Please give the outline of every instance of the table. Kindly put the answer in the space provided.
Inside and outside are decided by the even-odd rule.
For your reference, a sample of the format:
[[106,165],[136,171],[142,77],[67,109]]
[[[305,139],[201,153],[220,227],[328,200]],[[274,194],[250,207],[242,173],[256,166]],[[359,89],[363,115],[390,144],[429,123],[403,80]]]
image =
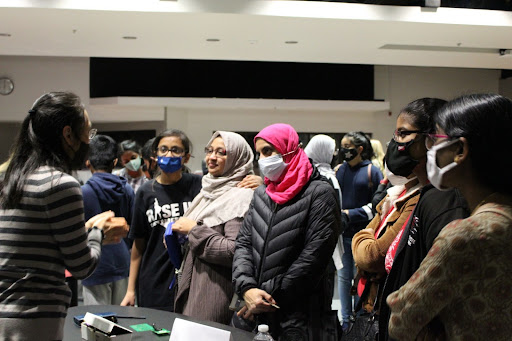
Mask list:
[[[120,316],[145,316],[145,319],[118,318],[118,324],[133,330],[128,326],[143,323],[155,324],[158,328],[164,328],[172,331],[172,328],[175,318],[179,318],[224,330],[231,331],[234,341],[252,341],[254,334],[236,328],[213,322],[202,321],[179,314],[153,309],[137,307],[129,307],[113,305],[97,305],[95,306],[77,306],[69,308],[65,322],[63,340],[70,341],[81,340],[80,328],[73,322],[73,316],[80,315],[85,315],[86,312],[94,313],[107,312],[112,312],[116,313]],[[132,340],[135,341],[141,340],[168,341],[170,336],[158,336],[150,331],[142,332],[136,332],[134,331],[132,335]]]

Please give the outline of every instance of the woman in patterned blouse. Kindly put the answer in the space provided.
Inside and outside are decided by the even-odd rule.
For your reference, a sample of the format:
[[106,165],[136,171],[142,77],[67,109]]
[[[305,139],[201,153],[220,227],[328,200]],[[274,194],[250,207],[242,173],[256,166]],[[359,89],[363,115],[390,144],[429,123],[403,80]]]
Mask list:
[[439,189],[454,187],[459,189],[467,201],[472,213],[469,218],[452,222],[443,229],[418,270],[402,288],[388,296],[387,302],[392,312],[389,324],[389,333],[392,338],[403,340],[423,339],[474,340],[509,340],[512,333],[512,295],[510,289],[512,285],[512,247],[512,179],[508,173],[512,167],[511,160],[502,153],[510,143],[508,131],[512,125],[512,101],[502,96],[490,94],[465,95],[450,102],[439,111],[435,118],[437,126],[436,134],[430,134],[427,140],[428,156],[427,168],[430,182]]

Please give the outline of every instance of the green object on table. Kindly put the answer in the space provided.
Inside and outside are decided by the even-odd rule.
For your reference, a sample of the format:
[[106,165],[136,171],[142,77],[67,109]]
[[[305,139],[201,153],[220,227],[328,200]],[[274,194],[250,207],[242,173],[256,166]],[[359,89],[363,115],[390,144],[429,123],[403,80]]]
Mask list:
[[155,330],[154,329],[153,333],[160,336],[163,335],[169,335],[171,332],[169,330],[162,328],[163,329]]
[[154,330],[153,326],[152,326],[147,323],[142,323],[144,324],[131,325],[130,328],[131,328],[138,332],[149,331],[154,331]]
[[131,328],[137,332],[151,331],[155,334],[160,336],[161,335],[169,335],[170,331],[166,329],[162,328],[155,329],[155,327],[147,323],[142,323],[144,324],[131,325],[130,328]]

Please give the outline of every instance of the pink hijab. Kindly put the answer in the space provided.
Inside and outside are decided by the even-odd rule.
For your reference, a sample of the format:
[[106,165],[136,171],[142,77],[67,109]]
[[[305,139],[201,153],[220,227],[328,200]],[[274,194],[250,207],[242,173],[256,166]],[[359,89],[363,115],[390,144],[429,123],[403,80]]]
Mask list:
[[306,154],[303,149],[299,147],[299,138],[297,133],[291,125],[279,123],[268,126],[260,131],[253,140],[260,138],[273,145],[278,152],[283,155],[290,152],[297,151],[283,157],[284,162],[289,164],[277,182],[273,182],[265,177],[264,181],[267,186],[266,192],[272,200],[279,204],[284,204],[297,195],[309,180],[313,172],[313,168]]

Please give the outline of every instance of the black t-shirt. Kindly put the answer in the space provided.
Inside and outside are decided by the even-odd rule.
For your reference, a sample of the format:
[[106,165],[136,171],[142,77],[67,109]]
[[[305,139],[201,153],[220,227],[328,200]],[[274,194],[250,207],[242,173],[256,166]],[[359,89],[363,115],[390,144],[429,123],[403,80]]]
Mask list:
[[146,242],[146,248],[143,254],[139,270],[137,288],[137,296],[138,306],[173,311],[174,294],[169,288],[175,272],[163,243],[163,236],[167,224],[171,221],[175,221],[181,217],[189,206],[194,198],[201,191],[201,176],[184,173],[177,183],[170,185],[163,185],[154,180],[144,183],[136,193],[134,212],[129,234],[130,239],[144,238]]
[[458,190],[453,189],[446,191],[440,191],[436,189],[431,185],[427,185],[422,190],[420,198],[416,206],[412,217],[405,228],[397,250],[391,271],[386,280],[382,296],[381,307],[380,311],[381,315],[379,323],[379,340],[388,340],[387,329],[390,313],[389,308],[385,302],[387,296],[391,293],[397,290],[405,284],[417,270],[429,251],[439,233],[446,225],[454,220],[467,218],[470,213],[465,200]]

